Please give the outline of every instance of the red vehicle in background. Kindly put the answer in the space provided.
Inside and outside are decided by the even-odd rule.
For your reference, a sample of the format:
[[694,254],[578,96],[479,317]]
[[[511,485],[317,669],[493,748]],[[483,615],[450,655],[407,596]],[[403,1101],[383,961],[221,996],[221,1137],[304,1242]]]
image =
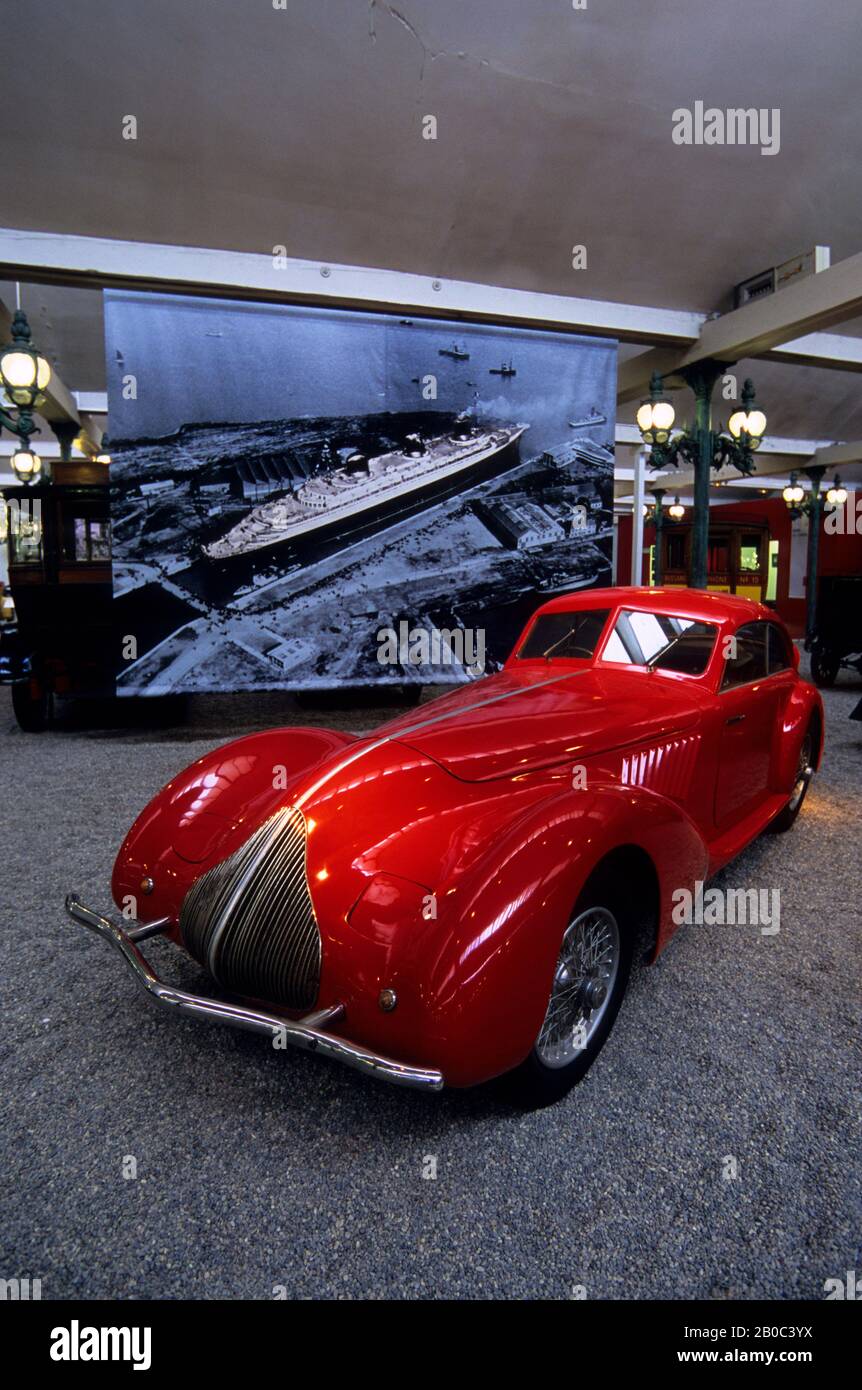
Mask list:
[[[397,718],[367,737],[300,727],[255,734],[211,753],[174,778],[140,815],[121,846],[112,879],[119,924],[68,898],[71,917],[110,940],[155,1001],[327,1054],[389,1081],[430,1089],[466,1087],[513,1070],[529,1103],[553,1101],[584,1075],[607,1038],[625,992],[635,941],[646,930],[653,959],[673,935],[673,894],[707,880],[765,829],[786,830],[795,822],[823,747],[823,713],[819,693],[798,675],[798,654],[776,614],[752,601],[707,592],[632,588],[582,591],[546,602],[531,619],[503,670]],[[193,995],[160,982],[139,949],[143,938],[162,932],[206,966],[229,999]]]

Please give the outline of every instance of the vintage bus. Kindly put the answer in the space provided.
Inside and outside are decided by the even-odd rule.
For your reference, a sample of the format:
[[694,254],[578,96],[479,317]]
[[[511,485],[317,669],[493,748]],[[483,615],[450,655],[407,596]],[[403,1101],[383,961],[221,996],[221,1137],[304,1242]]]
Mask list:
[[[708,544],[708,588],[717,592],[729,593],[767,603],[775,598],[777,547],[771,544],[768,524],[764,522],[717,523],[710,520]],[[667,587],[688,586],[692,528],[690,523],[665,520],[662,529],[663,585]],[[655,583],[655,564],[654,547],[650,549],[650,582]]]

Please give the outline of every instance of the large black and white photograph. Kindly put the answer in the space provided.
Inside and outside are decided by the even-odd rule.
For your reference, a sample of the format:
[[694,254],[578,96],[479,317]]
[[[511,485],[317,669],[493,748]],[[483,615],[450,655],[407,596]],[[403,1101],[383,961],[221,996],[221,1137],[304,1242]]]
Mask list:
[[[537,600],[610,580],[616,355],[613,340],[370,314],[107,291],[105,310],[108,386],[112,424],[113,583],[118,644],[117,691],[127,695],[159,695],[201,691],[462,682],[501,663]],[[480,650],[465,653],[448,634],[482,631]],[[379,634],[398,634],[394,660]]]

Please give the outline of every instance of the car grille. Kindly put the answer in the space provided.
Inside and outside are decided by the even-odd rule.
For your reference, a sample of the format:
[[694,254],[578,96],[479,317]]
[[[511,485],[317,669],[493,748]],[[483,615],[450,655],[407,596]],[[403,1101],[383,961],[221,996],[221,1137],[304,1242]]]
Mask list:
[[224,986],[238,994],[304,1010],[314,1005],[320,984],[321,940],[306,879],[306,823],[301,811],[288,807],[277,811],[234,853],[201,876],[188,891],[180,911],[180,926],[186,947]]

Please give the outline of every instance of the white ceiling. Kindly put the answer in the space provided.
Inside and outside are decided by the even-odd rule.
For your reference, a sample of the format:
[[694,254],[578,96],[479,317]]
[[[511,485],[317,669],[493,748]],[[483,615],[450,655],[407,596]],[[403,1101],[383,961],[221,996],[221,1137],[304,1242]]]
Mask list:
[[[5,63],[0,134],[4,191],[1,220],[6,226],[262,252],[283,244],[291,256],[409,270],[520,288],[701,311],[729,308],[733,284],[816,243],[831,246],[833,263],[862,249],[862,123],[858,120],[862,9],[857,0],[784,0],[780,6],[752,5],[749,0],[588,0],[584,11],[563,0],[296,0],[277,10],[271,0],[86,0],[29,0],[3,14]],[[756,362],[736,369],[754,375],[774,433],[845,440],[862,436],[862,379],[854,374]],[[89,291],[27,285],[22,292],[35,332],[72,390],[105,389],[99,296]],[[774,158],[747,147],[679,147],[671,139],[673,110],[701,99],[708,105],[780,108],[781,150]],[[587,270],[570,268],[574,244],[587,246]],[[422,140],[422,118],[436,116],[438,140]],[[137,116],[138,140],[122,139],[123,118]]]

